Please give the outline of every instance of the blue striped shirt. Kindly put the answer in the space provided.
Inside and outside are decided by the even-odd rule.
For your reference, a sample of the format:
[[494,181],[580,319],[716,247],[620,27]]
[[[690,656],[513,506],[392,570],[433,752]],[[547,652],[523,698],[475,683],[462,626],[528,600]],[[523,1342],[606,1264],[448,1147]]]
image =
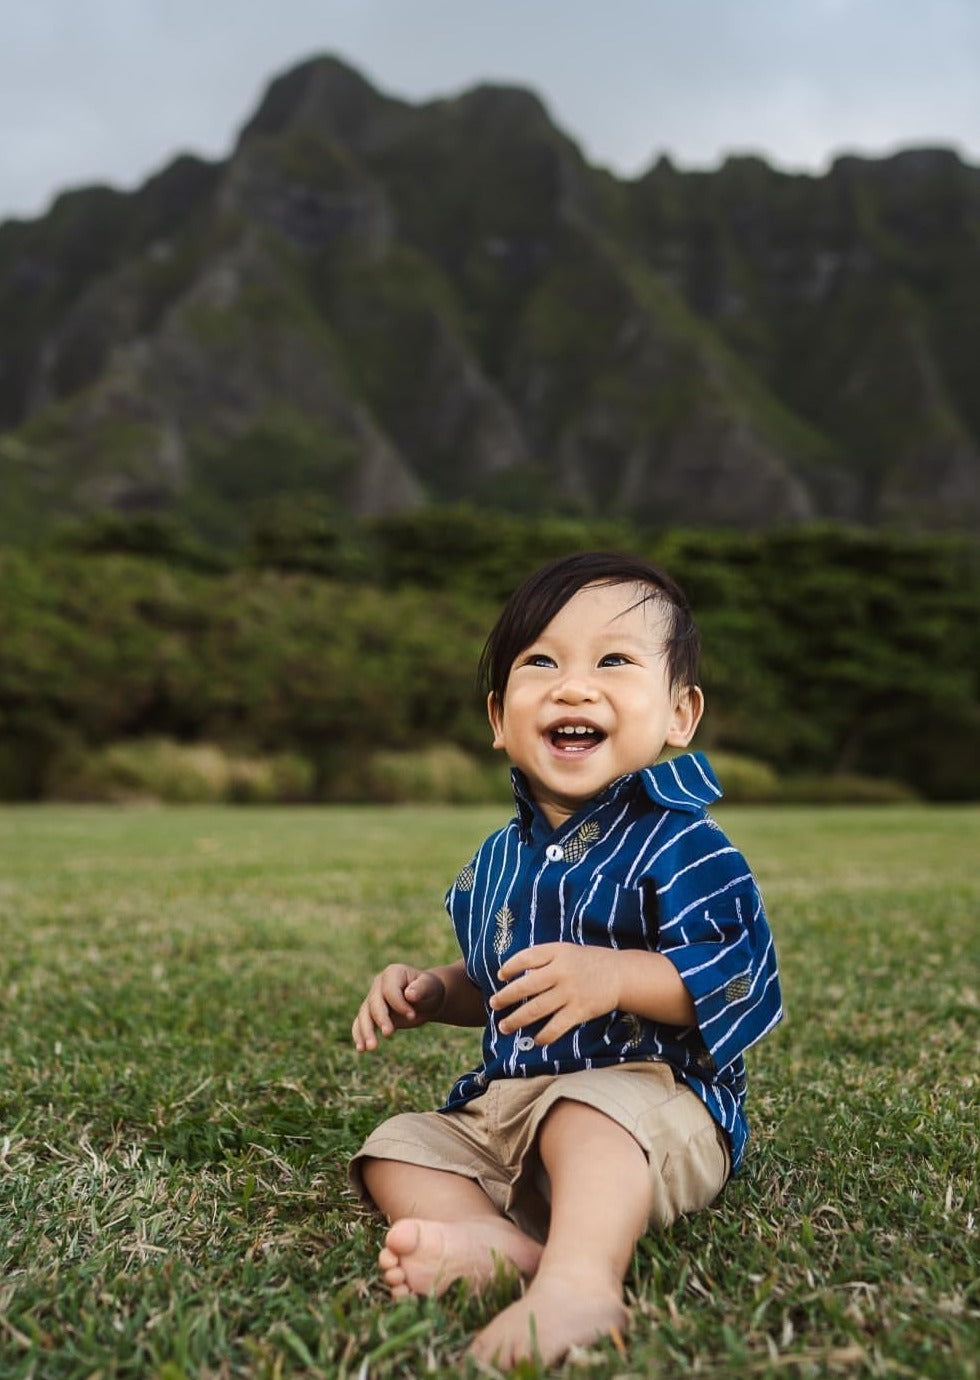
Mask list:
[[639,1060],[662,1060],[700,1097],[729,1138],[733,1171],[740,1166],[748,1135],[744,1051],[776,1025],[782,1014],[775,953],[759,890],[742,854],[732,846],[706,809],[723,794],[705,756],[692,753],[617,779],[554,832],[533,800],[520,771],[511,772],[518,813],[505,827],[488,837],[448,891],[446,901],[470,978],[487,1000],[501,986],[496,973],[507,955],[533,945],[559,941],[659,951],[676,966],[693,1000],[698,1024],[684,1029],[616,1010],[588,1021],[545,1047],[533,1045],[534,1025],[505,1036],[498,1027],[503,1014],[487,1010],[482,1066],[457,1080],[442,1111],[449,1110],[479,1095],[492,1079],[560,1073]]

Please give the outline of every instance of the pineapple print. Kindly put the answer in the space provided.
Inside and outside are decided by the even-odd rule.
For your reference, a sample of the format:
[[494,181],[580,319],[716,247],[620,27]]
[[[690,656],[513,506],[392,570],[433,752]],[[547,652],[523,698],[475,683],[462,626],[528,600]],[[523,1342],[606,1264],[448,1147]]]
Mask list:
[[475,882],[475,873],[472,865],[465,865],[456,878],[455,886],[456,890],[466,893],[472,890]]
[[574,864],[582,858],[590,845],[597,841],[600,835],[600,827],[596,822],[591,821],[582,824],[574,835],[573,835],[563,844],[564,858],[566,862]]
[[498,958],[502,957],[511,944],[515,918],[508,904],[504,904],[497,912],[495,918],[496,926],[493,947],[494,951]]
[[627,1052],[636,1048],[642,1043],[643,1033],[643,1025],[639,1017],[631,1013],[623,1016],[622,1023],[625,1028],[626,1038],[623,1044],[623,1051]]
[[725,996],[727,1003],[736,1002],[746,998],[751,990],[751,982],[748,975],[742,975],[729,980],[725,989]]

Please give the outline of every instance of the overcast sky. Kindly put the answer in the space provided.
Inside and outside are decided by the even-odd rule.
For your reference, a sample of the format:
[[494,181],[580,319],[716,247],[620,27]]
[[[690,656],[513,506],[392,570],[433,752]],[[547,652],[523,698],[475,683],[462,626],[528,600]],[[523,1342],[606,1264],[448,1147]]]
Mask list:
[[345,59],[384,91],[413,101],[451,94],[485,79],[529,86],[543,97],[557,123],[580,143],[587,157],[625,175],[636,175],[665,151],[682,167],[711,167],[729,151],[755,151],[786,169],[821,170],[841,150],[877,155],[908,145],[945,144],[980,164],[980,0],[6,0],[0,34],[0,217],[38,215],[58,191],[98,181],[130,189],[181,151],[223,157],[271,78],[312,54],[330,52]]

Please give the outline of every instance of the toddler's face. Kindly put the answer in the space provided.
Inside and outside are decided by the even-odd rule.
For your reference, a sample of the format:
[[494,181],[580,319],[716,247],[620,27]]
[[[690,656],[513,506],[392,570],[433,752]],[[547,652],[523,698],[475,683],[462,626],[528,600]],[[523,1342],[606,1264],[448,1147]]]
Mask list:
[[543,630],[538,639],[520,653],[510,669],[502,709],[487,703],[495,742],[524,773],[535,799],[554,828],[618,777],[654,763],[665,745],[684,747],[690,741],[701,715],[704,700],[698,687],[670,688],[665,653],[666,622],[661,605],[640,586],[595,584],[580,589]]

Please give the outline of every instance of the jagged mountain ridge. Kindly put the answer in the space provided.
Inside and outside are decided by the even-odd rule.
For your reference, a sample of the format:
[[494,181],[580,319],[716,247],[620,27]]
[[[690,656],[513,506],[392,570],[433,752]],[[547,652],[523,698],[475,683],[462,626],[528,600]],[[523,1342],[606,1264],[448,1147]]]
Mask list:
[[107,508],[177,512],[214,540],[236,540],[253,514],[284,494],[367,515],[460,498],[522,509],[569,509],[659,523],[777,524],[819,518],[976,530],[980,511],[980,173],[946,150],[916,150],[883,160],[839,159],[824,177],[781,174],[757,159],[731,159],[714,173],[681,173],[663,159],[633,183],[590,166],[530,91],[485,86],[419,106],[384,96],[336,58],[317,58],[274,80],[227,161],[211,164],[183,156],[133,194],[94,188],[62,195],[44,218],[0,225],[0,532],[7,540],[41,531],[54,519]]

